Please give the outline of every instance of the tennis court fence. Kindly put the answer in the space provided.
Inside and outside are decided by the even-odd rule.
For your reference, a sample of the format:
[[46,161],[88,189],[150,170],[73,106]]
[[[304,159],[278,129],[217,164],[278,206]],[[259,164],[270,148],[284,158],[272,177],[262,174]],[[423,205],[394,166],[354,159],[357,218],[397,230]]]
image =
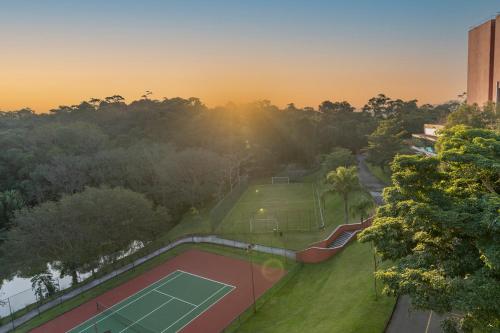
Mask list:
[[[149,244],[130,255],[104,266],[93,275],[89,276],[75,285],[60,289],[52,296],[43,299],[39,299],[34,296],[33,290],[29,289],[5,299],[0,299],[0,309],[4,315],[0,319],[0,333],[8,332],[18,327],[29,320],[38,316],[43,312],[56,306],[70,299],[84,298],[84,293],[88,290],[97,286],[121,274],[134,269],[149,260],[154,258],[183,244],[192,244],[205,243],[219,245],[247,250],[250,244],[246,242],[222,238],[215,235],[186,235],[175,240],[159,241]],[[286,258],[286,260],[295,260],[295,252],[288,249],[251,244],[254,251],[270,254]]]
[[237,185],[224,197],[213,207],[209,214],[210,218],[212,231],[215,231],[220,224],[228,213],[246,190],[247,190],[249,181],[247,175],[240,177]]

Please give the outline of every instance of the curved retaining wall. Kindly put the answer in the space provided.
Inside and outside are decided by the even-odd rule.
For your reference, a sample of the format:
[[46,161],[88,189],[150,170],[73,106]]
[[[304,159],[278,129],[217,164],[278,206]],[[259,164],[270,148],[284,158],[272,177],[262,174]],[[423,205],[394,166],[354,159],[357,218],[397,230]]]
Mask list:
[[[357,233],[371,225],[374,217],[371,217],[360,223],[339,225],[328,237],[321,241],[312,244],[306,249],[296,253],[296,260],[306,263],[317,263],[328,259],[335,254],[343,249],[351,241],[356,238]],[[331,248],[327,247],[342,234],[347,231],[354,233],[350,237],[343,245]]]

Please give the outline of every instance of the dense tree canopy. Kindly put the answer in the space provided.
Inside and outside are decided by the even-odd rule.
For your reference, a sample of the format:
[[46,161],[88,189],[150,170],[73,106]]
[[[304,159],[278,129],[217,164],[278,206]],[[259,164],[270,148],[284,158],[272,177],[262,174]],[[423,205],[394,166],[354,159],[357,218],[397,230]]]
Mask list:
[[345,148],[334,147],[331,152],[322,156],[322,172],[325,177],[328,172],[336,169],[341,166],[348,167],[352,166],[356,164],[356,159],[353,153],[349,150]]
[[[94,268],[98,257],[104,258],[129,245],[131,240],[125,236],[122,243],[112,239],[109,246],[92,246],[91,238],[100,227],[88,222],[86,215],[93,216],[91,210],[81,202],[90,192],[99,191],[109,196],[106,214],[122,209],[123,204],[115,200],[115,189],[154,215],[166,209],[174,223],[166,223],[166,228],[180,221],[183,214],[193,207],[199,208],[221,197],[238,183],[239,177],[248,174],[256,177],[271,176],[293,164],[306,168],[318,166],[320,156],[326,154],[325,163],[334,169],[333,160],[343,158],[342,165],[350,165],[353,154],[366,146],[368,137],[377,127],[382,118],[397,118],[404,127],[415,119],[423,124],[450,110],[447,106],[418,106],[415,101],[393,100],[384,96],[381,101],[371,101],[366,112],[358,112],[347,102],[324,101],[317,109],[310,107],[299,108],[293,103],[282,109],[265,100],[243,105],[228,104],[222,107],[208,108],[197,98],[165,98],[161,100],[151,99],[152,92],[145,92],[141,99],[127,103],[123,97],[117,94],[102,98],[92,98],[77,105],[59,107],[46,114],[37,114],[29,109],[0,113],[0,241],[7,239],[0,249],[6,253],[23,242],[30,242],[28,231],[36,231],[43,237],[32,242],[38,246],[47,246],[39,261],[32,262],[30,257],[19,256],[10,267],[15,271],[44,274],[46,262],[59,261],[67,273]],[[52,237],[62,237],[64,231],[71,231],[67,238],[74,244],[84,243],[78,253],[69,243]],[[71,202],[74,211],[63,210]],[[423,130],[417,125],[411,125],[416,132]],[[126,216],[118,214],[113,223]],[[58,229],[53,235],[46,231]]]
[[368,146],[366,150],[369,156],[368,157],[369,161],[383,168],[387,166],[389,162],[391,162],[395,155],[403,149],[403,139],[407,134],[402,125],[397,119],[388,119],[380,122],[377,128],[368,138]]
[[465,125],[476,128],[500,129],[500,113],[497,106],[493,103],[488,103],[482,108],[475,104],[471,105],[464,103],[457,108],[457,110],[449,114],[447,118],[446,125],[449,128],[458,125]]
[[452,316],[443,324],[447,331],[453,332],[459,328],[465,332],[471,332],[475,328],[482,332],[495,332],[500,330],[500,240],[499,213],[500,209],[500,135],[494,131],[457,126],[443,131],[438,143],[438,157],[398,155],[392,165],[393,185],[384,191],[385,206],[380,207],[372,226],[361,233],[360,238],[362,242],[373,241],[378,252],[384,260],[389,260],[395,263],[391,268],[380,270],[377,274],[386,284],[389,293],[410,295],[414,306],[421,309],[431,309],[441,313],[453,311],[458,316]]
[[142,195],[122,188],[86,188],[83,192],[64,196],[58,202],[49,201],[35,207],[23,209],[17,212],[13,222],[17,226],[9,231],[8,238],[3,247],[2,257],[11,272],[21,272],[27,275],[45,271],[47,263],[51,263],[65,273],[71,274],[76,283],[76,271],[87,271],[99,267],[103,260],[112,261],[123,251],[127,250],[133,242],[139,241],[144,243],[150,241],[163,230],[168,230],[171,223],[170,216],[164,208],[154,208],[152,203]]

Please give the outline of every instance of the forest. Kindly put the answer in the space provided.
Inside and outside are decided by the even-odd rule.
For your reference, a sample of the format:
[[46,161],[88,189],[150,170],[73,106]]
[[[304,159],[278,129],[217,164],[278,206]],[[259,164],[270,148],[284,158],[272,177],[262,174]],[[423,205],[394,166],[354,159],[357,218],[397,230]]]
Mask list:
[[[373,163],[385,167],[403,147],[403,140],[413,133],[422,132],[424,123],[443,122],[450,113],[467,107],[455,101],[440,105],[418,105],[416,100],[392,99],[382,94],[371,98],[361,110],[357,110],[347,102],[324,101],[317,107],[298,108],[292,103],[281,109],[266,100],[244,105],[229,104],[223,107],[207,108],[199,98],[175,98],[154,100],[146,93],[141,99],[128,103],[119,95],[85,101],[73,106],[61,106],[43,115],[28,109],[0,113],[0,237],[1,279],[18,274],[28,276],[45,272],[47,263],[53,263],[64,274],[76,277],[76,272],[92,271],[136,241],[147,243],[173,227],[188,210],[196,210],[220,198],[236,185],[240,176],[268,177],[291,165],[306,169],[315,168],[333,149],[344,148],[354,153],[365,151],[371,154]],[[472,120],[488,124],[482,113]]]

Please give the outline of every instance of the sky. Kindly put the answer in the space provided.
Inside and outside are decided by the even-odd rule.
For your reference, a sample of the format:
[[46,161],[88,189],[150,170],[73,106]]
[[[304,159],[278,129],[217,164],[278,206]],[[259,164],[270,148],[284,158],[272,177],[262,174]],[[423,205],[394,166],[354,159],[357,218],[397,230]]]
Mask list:
[[198,97],[209,106],[223,105],[229,102],[241,103],[267,99],[280,106],[292,102],[299,106],[316,106],[325,100],[339,101],[346,100],[359,108],[371,97],[381,92],[393,98],[418,99],[420,103],[438,103],[450,100],[466,90],[467,30],[494,15],[500,10],[499,0],[315,0],[252,0],[244,1],[198,0],[84,0],[18,0],[14,1],[0,0],[0,110],[5,111],[29,107],[38,112],[45,112],[60,105],[72,105],[84,100],[120,94],[129,102],[140,97],[147,89],[153,92],[152,98]]

